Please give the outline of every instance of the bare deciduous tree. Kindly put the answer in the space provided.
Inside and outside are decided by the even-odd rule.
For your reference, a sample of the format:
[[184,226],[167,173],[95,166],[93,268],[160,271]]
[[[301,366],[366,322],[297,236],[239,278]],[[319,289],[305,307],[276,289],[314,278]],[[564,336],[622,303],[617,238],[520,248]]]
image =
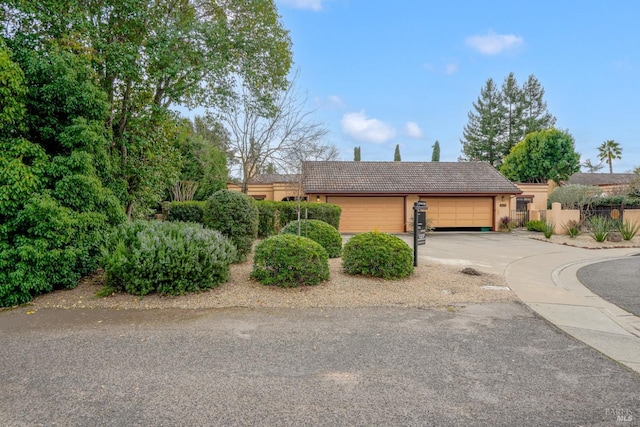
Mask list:
[[242,191],[246,193],[249,182],[269,164],[273,164],[280,170],[290,173],[299,172],[301,161],[313,158],[327,159],[336,157],[337,150],[332,146],[321,142],[328,132],[324,125],[312,120],[313,111],[306,109],[306,98],[299,95],[295,89],[296,79],[295,76],[286,89],[279,93],[272,108],[264,108],[260,99],[247,92],[243,92],[237,104],[220,112],[218,117],[228,130],[230,135],[229,149],[236,166],[236,174],[240,176]]

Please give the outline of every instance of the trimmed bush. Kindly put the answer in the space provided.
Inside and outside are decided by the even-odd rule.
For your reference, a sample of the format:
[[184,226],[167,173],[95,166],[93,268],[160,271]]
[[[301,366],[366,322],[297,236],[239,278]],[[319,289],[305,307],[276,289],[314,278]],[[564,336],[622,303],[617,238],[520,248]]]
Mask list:
[[281,234],[262,241],[256,247],[254,257],[254,263],[251,277],[266,285],[276,285],[282,287],[295,287],[303,285],[315,285],[329,278],[328,255],[324,248],[319,244],[308,238],[289,234]]
[[542,232],[545,230],[545,226],[546,224],[544,220],[531,220],[526,223],[525,228],[529,231],[533,231]]
[[253,243],[257,237],[258,229],[258,210],[255,200],[243,193],[226,190],[220,190],[213,194],[206,202],[203,219],[205,227],[219,231],[230,239],[237,249],[237,257],[236,262],[244,261],[251,250]]
[[[317,220],[300,220],[300,235],[308,238],[320,244],[327,252],[329,258],[333,258],[340,257],[342,250],[342,237],[339,232],[335,228],[323,221]],[[288,224],[281,230],[281,234],[291,234],[298,235],[298,221],[293,221]]]
[[171,221],[190,222],[202,223],[203,221],[204,211],[207,203],[203,201],[181,201],[183,202],[174,201],[169,203],[168,203],[166,215],[167,215],[167,220]]
[[106,273],[106,286],[115,291],[121,291],[136,295],[146,295],[154,292],[163,295],[177,295],[196,292],[215,287],[229,279],[230,265],[236,255],[234,245],[218,231],[204,229],[201,224],[174,222],[137,221],[123,224],[117,228],[108,236],[103,251],[102,265]]
[[397,279],[413,273],[413,250],[401,239],[390,234],[375,232],[369,232],[353,236],[344,246],[342,265],[347,274],[380,277],[387,279]]
[[[289,202],[257,201],[260,212],[260,216],[259,237],[267,237],[279,233],[281,224],[287,224],[298,219],[298,202]],[[302,202],[300,205],[301,213],[300,218],[305,219],[314,219],[323,221],[333,226],[334,228],[339,229],[341,210],[340,206],[326,203],[320,203]]]

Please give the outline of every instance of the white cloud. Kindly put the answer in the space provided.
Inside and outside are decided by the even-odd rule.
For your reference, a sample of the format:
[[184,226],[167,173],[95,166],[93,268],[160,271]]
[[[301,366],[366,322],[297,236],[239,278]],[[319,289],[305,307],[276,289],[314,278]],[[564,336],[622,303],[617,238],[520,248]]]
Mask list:
[[459,68],[457,64],[455,63],[450,63],[445,66],[445,72],[447,75],[451,75],[457,72]]
[[498,54],[506,50],[512,49],[522,45],[524,41],[522,37],[510,34],[497,34],[490,30],[486,35],[477,35],[471,36],[466,39],[466,44],[484,55],[493,55]]
[[336,95],[331,95],[327,97],[327,102],[329,107],[335,109],[340,109],[345,108],[346,104],[342,99],[342,98]]
[[391,126],[377,119],[367,118],[363,110],[360,112],[354,112],[345,114],[341,121],[342,130],[348,135],[359,141],[367,142],[382,143],[387,141],[394,137],[396,133],[395,129]]
[[423,137],[423,133],[421,129],[417,123],[413,122],[407,122],[405,126],[405,131],[406,133],[409,137],[418,139]]
[[309,10],[318,11],[322,10],[323,4],[326,0],[278,0],[278,4],[279,3],[286,6],[292,7],[296,9],[302,9]]

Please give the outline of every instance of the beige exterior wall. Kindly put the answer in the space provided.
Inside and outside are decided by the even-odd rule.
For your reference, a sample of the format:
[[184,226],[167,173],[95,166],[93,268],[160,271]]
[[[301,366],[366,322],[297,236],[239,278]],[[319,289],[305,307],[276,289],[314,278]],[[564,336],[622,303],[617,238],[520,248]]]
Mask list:
[[[249,184],[247,194],[258,199],[274,201],[280,201],[287,197],[297,197],[298,193],[298,188],[296,183],[269,183],[267,184]],[[231,183],[227,183],[227,190],[241,192],[241,186]]]
[[561,204],[556,202],[552,204],[552,209],[546,211],[546,219],[547,223],[554,223],[554,234],[566,234],[564,227],[571,221],[580,222],[580,210],[562,210]]
[[628,221],[635,224],[640,225],[640,209],[626,209],[628,210],[624,210],[623,215],[624,221]]
[[[520,183],[515,184],[523,193],[517,197],[532,197],[532,207],[530,210],[547,210],[548,195],[557,186],[552,182],[544,184]],[[516,197],[512,198],[512,210],[516,210]]]

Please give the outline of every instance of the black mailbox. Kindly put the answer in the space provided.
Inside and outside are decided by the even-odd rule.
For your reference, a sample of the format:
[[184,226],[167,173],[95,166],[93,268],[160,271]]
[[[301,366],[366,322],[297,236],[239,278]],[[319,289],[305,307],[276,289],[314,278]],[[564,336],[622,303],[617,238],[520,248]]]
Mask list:
[[414,211],[414,266],[418,266],[417,257],[418,245],[422,245],[426,244],[427,218],[427,207],[426,202],[420,201],[414,203],[413,209]]

